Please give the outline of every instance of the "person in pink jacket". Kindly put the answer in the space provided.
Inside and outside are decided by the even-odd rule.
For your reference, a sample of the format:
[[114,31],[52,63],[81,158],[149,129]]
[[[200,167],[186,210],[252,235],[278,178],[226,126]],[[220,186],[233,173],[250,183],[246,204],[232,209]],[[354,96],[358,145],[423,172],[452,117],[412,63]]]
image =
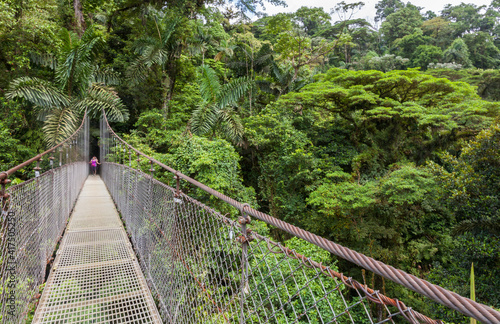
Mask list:
[[90,163],[92,168],[93,174],[94,175],[96,175],[97,167],[97,165],[99,165],[102,163],[99,163],[97,158],[94,156],[89,163]]

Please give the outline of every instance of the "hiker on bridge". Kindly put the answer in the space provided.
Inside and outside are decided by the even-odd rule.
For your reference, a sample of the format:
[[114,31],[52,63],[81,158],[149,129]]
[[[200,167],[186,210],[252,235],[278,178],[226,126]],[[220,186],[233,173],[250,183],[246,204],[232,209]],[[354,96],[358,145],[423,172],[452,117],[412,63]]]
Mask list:
[[90,163],[92,167],[93,175],[96,175],[97,167],[98,163],[99,165],[102,163],[99,163],[97,158],[95,157],[97,156],[94,156],[89,163]]

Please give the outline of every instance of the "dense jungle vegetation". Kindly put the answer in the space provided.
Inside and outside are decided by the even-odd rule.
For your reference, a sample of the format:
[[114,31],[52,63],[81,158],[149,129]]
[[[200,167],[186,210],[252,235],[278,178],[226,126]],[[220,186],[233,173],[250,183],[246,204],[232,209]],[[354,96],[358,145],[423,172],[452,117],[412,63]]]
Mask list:
[[[263,6],[262,0],[213,1],[109,0],[0,0],[0,170],[5,170],[29,158],[72,132],[86,107],[96,119],[103,106],[115,122],[112,126],[136,147],[221,192],[286,221],[468,297],[470,266],[474,263],[476,278],[476,300],[500,309],[500,0],[493,0],[488,7],[471,4],[446,5],[440,13],[424,12],[418,6],[398,0],[380,0],[373,15],[375,23],[352,17],[364,3],[333,3],[331,13],[319,8],[302,7],[294,13],[269,16],[255,15]],[[340,260],[336,263],[340,270],[433,317],[456,323],[469,321],[395,286]],[[287,242],[290,237],[281,232],[268,228],[273,239]],[[23,171],[13,183],[31,177],[30,170]]]

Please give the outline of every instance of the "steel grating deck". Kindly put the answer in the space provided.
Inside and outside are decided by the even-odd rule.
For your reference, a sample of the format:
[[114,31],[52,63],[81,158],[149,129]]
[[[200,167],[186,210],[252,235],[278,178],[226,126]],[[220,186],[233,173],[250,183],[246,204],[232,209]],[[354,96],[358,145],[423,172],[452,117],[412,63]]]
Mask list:
[[34,323],[104,323],[108,324],[121,323],[162,323],[149,289],[112,200],[102,180],[96,176],[90,176],[86,181],[79,197],[65,233],[34,317]]

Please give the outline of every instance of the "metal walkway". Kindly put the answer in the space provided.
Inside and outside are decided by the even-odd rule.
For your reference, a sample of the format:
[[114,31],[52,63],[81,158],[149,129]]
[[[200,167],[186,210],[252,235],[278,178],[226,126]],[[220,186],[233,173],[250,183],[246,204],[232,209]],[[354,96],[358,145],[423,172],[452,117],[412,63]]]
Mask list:
[[34,318],[34,323],[158,323],[162,322],[135,255],[113,202],[101,178],[97,176],[90,176],[86,181],[78,199],[59,249]]

